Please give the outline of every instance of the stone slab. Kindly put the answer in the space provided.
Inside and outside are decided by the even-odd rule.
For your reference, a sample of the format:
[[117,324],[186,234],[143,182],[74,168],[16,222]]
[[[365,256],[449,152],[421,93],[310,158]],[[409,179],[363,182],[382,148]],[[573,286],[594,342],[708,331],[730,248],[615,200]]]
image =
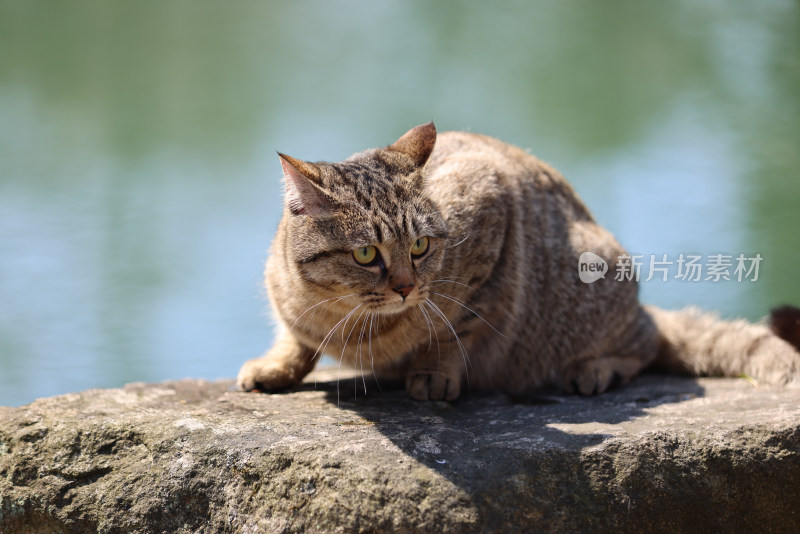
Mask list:
[[20,408],[0,408],[0,532],[507,532],[800,532],[800,390],[758,387],[739,379],[695,379],[645,374],[624,388],[593,398],[553,395],[513,397],[502,394],[468,394],[456,403],[420,403],[408,399],[400,387],[367,382],[366,396],[361,378],[348,375],[337,381],[337,370],[321,370],[294,391],[270,395],[235,391],[233,382],[180,381],[83,392],[39,400]]

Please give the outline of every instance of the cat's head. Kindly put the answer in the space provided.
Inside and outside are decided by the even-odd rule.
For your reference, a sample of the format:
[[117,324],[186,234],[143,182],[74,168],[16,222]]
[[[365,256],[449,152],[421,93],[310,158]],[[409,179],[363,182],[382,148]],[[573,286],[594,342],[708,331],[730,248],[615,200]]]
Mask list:
[[311,163],[280,155],[285,181],[285,258],[295,265],[300,276],[318,291],[335,298],[332,304],[349,310],[361,303],[367,310],[390,314],[401,312],[418,304],[425,296],[424,284],[436,278],[441,266],[447,233],[445,223],[439,211],[426,193],[425,166],[436,142],[436,131],[432,122],[412,129],[391,145],[358,153],[339,163]]

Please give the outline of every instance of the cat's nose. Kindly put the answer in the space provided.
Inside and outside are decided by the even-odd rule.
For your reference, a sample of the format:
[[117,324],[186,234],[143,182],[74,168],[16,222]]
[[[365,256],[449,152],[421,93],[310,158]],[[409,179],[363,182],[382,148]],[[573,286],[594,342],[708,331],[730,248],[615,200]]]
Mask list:
[[408,285],[396,286],[392,287],[392,290],[398,293],[405,299],[410,293],[413,289],[414,285],[412,284],[406,284]]
[[412,273],[408,269],[402,268],[390,276],[389,283],[391,289],[402,296],[404,300],[410,294],[414,287],[414,281]]

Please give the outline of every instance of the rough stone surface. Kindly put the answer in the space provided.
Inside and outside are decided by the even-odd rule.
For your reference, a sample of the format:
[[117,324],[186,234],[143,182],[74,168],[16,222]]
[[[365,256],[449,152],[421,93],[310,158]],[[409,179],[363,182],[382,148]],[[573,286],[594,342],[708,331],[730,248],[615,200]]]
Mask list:
[[643,376],[625,388],[594,398],[547,396],[512,398],[502,394],[468,395],[456,404],[413,402],[397,387],[365,393],[350,379],[337,383],[335,371],[319,371],[306,385],[287,393],[270,395],[234,392],[232,383],[189,380],[157,384],[131,384],[121,389],[95,390],[40,400],[21,408],[0,408],[0,532],[536,532],[652,532],[800,532],[800,391],[757,388],[743,380]]

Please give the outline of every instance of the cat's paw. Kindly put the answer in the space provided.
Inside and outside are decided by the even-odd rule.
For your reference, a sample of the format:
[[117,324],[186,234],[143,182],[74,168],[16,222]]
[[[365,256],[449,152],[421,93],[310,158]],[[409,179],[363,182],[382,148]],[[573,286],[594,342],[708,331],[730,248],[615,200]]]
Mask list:
[[623,374],[616,369],[613,360],[601,359],[593,359],[569,365],[562,373],[562,386],[565,391],[587,396],[600,394],[627,381],[623,379]]
[[247,391],[251,391],[256,389],[265,391],[285,389],[298,383],[295,372],[280,363],[259,358],[247,361],[241,368],[237,378],[237,383],[240,389]]
[[460,376],[453,377],[439,371],[420,370],[409,373],[406,380],[406,390],[409,395],[416,400],[429,401],[452,401],[459,397],[460,391]]

